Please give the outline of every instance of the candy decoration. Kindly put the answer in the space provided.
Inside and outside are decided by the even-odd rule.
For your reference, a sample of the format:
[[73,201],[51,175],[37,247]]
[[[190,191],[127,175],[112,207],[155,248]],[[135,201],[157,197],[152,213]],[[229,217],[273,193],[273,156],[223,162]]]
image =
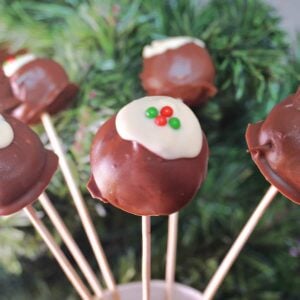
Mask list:
[[155,120],[155,124],[157,124],[159,126],[165,126],[167,123],[167,118],[163,116],[160,115],[156,117]]
[[180,120],[178,118],[174,117],[172,118],[170,118],[168,122],[170,126],[174,129],[179,129],[181,126]]
[[169,106],[165,106],[161,109],[160,113],[161,115],[167,117],[171,117],[173,114],[173,109]]
[[[181,127],[181,123],[179,119],[177,117],[172,117],[173,115],[174,111],[172,107],[170,106],[163,106],[160,111],[160,115],[158,115],[158,109],[154,107],[149,107],[146,111],[145,113],[146,117],[151,119],[155,118],[155,124],[159,126],[164,126],[168,123],[172,129],[178,129]],[[168,121],[169,117],[171,117]]]
[[[157,155],[166,159],[189,158],[195,157],[200,153],[202,145],[202,131],[198,120],[190,108],[184,104],[182,100],[164,96],[153,96],[151,97],[145,97],[130,103],[120,110],[116,117],[116,128],[120,137],[125,140],[135,141]],[[150,119],[145,116],[146,111],[151,107],[155,107],[158,111],[160,116],[168,120],[176,117],[180,121],[180,125],[184,124],[184,126],[180,126],[180,130],[173,128],[168,124],[164,126],[166,120],[157,119]],[[160,115],[160,110],[166,106],[171,107],[174,113],[170,119]],[[179,121],[171,121],[171,125],[174,122],[177,128]]]
[[146,112],[145,114],[148,118],[152,119],[157,117],[158,115],[158,110],[154,107],[149,107]]

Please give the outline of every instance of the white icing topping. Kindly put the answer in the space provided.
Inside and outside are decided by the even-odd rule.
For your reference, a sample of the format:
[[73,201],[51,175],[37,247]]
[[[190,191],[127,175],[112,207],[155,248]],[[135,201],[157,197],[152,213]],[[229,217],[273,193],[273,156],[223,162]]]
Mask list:
[[193,43],[199,46],[200,47],[205,48],[205,43],[201,40],[195,38],[183,36],[178,36],[180,37],[173,37],[161,40],[157,40],[153,41],[150,45],[145,46],[143,50],[143,58],[149,58],[156,55],[161,54],[167,51],[167,50],[174,49],[184,46],[184,45],[189,43]]
[[9,60],[5,62],[3,66],[3,70],[6,76],[9,77],[13,75],[16,71],[26,64],[35,59],[35,56],[32,54],[26,54],[24,55],[18,56],[14,59]]
[[[197,156],[201,151],[203,139],[202,130],[198,120],[190,108],[179,99],[163,96],[152,96],[142,98],[131,102],[120,110],[116,117],[116,128],[119,135],[122,139],[136,142],[142,145],[149,150],[159,156],[165,159],[193,158]],[[165,106],[169,106],[173,109],[173,113],[172,117],[176,117],[180,120],[181,126],[179,129],[174,129],[168,124],[164,126],[158,126],[153,119],[146,117],[145,113],[149,107],[155,107],[159,111]]]
[[6,122],[6,121],[0,113],[0,149],[6,148],[8,146],[13,142],[14,137],[14,133],[12,128],[8,122]]

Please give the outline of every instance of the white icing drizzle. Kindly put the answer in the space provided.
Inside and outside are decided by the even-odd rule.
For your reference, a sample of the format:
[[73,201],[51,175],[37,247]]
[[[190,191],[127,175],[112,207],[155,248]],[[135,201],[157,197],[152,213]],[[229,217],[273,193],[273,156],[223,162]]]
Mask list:
[[6,76],[8,77],[12,76],[15,72],[23,66],[36,58],[33,54],[24,54],[26,55],[21,55],[16,57],[15,59],[6,61],[3,66],[3,70]]
[[13,142],[14,137],[14,133],[12,128],[8,122],[6,122],[6,121],[0,113],[0,149],[6,148],[8,146]]
[[[139,143],[152,152],[161,157],[168,160],[183,158],[192,158],[197,156],[200,152],[202,147],[203,137],[202,130],[198,120],[190,108],[182,102],[182,100],[164,96],[149,96],[131,102],[120,110],[116,117],[116,128],[119,135],[122,139]],[[149,107],[155,107],[159,111],[165,106],[170,106],[173,110],[173,117],[177,117],[181,123],[180,129],[172,129],[169,125],[161,126],[156,125],[154,119],[146,118],[145,113]]]
[[188,43],[193,43],[199,46],[200,47],[205,48],[205,43],[201,40],[195,38],[184,36],[181,36],[177,37],[171,37],[166,39],[153,41],[150,45],[145,46],[143,50],[143,58],[149,58],[153,56],[161,54],[167,51],[167,50],[174,49],[181,47]]

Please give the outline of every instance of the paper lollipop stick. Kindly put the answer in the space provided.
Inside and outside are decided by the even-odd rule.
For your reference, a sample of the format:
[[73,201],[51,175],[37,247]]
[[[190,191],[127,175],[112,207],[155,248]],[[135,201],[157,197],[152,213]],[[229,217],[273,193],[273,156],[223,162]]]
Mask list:
[[82,298],[82,299],[87,300],[91,299],[91,295],[75,271],[53,239],[51,235],[36,215],[34,210],[31,205],[43,192],[47,187],[58,166],[58,157],[52,152],[44,148],[38,136],[26,125],[8,115],[0,115],[0,130],[1,134],[0,141],[0,160],[1,164],[0,171],[0,215],[10,215],[24,209],[32,222],[63,269],[65,273]]
[[52,237],[43,224],[36,215],[34,210],[31,206],[47,187],[51,180],[58,166],[58,158],[53,152],[46,150],[38,137],[28,126],[8,115],[0,115],[0,160],[1,164],[0,171],[0,215],[10,215],[24,209],[54,255],[63,269],[69,279],[83,299],[91,299],[91,295],[84,285],[74,269],[65,257],[63,253],[57,245]]
[[204,293],[204,299],[209,300],[213,297],[240,251],[254,229],[259,220],[277,193],[279,191],[290,200],[299,204],[300,202],[299,179],[300,168],[299,159],[300,114],[299,110],[300,104],[300,88],[296,93],[288,97],[274,107],[265,120],[254,124],[249,124],[246,131],[246,140],[249,151],[253,160],[263,175],[272,185],[245,226],[208,285]]
[[150,300],[150,293],[151,273],[151,217],[147,216],[142,216],[142,288],[143,300]]
[[[140,75],[141,83],[148,95],[163,95],[181,99],[189,106],[199,106],[204,103],[218,91],[213,83],[215,75],[215,68],[212,60],[205,46],[204,42],[198,39],[186,36],[180,36],[151,41],[151,44],[147,45],[143,48],[143,69]],[[171,215],[169,218],[168,244],[166,270],[166,299],[172,299],[172,292],[175,274],[177,233],[178,229],[178,215]],[[184,68],[178,68],[178,57],[182,57],[193,66],[188,75],[185,72]],[[177,79],[184,78],[184,82]],[[165,66],[162,68],[157,66]]]
[[168,300],[172,300],[173,298],[172,293],[173,295],[173,289],[175,277],[176,261],[177,244],[178,228],[178,221],[179,213],[177,212],[172,214],[171,214],[168,219],[168,240],[167,244],[166,265],[166,299]]
[[95,274],[73,238],[72,235],[66,226],[64,222],[51,202],[48,197],[44,192],[39,198],[41,204],[66,245],[80,268],[87,281],[90,285],[94,292],[96,296],[100,298],[103,295],[101,285]]
[[70,281],[75,289],[83,300],[90,300],[93,298],[89,292],[66,257],[62,251],[56,243],[54,239],[50,233],[38,217],[33,207],[29,205],[23,209],[27,215],[35,228],[41,236],[56,259],[60,265],[67,277]]
[[98,237],[93,223],[84,200],[81,193],[78,188],[69,166],[67,159],[61,145],[61,143],[48,113],[43,113],[41,116],[41,120],[48,136],[53,149],[59,157],[59,163],[60,167],[69,189],[73,199],[84,228],[87,236],[99,266],[101,270],[105,281],[107,285],[108,289],[115,292],[117,288],[112,272],[110,268],[103,249],[101,245]]
[[253,231],[266,210],[272,201],[275,197],[278,191],[274,186],[271,186],[266,193],[242,230],[220,265],[207,286],[203,294],[203,300],[208,300],[213,299],[214,296],[229,270],[241,251]]
[[7,75],[10,79],[14,94],[22,103],[12,111],[12,115],[25,123],[30,124],[37,123],[41,119],[55,152],[57,152],[61,169],[77,209],[84,228],[91,245],[94,253],[107,285],[110,290],[116,290],[116,285],[95,229],[88,211],[82,196],[71,173],[70,168],[48,112],[55,113],[65,108],[72,98],[76,95],[78,88],[75,84],[69,82],[68,76],[62,67],[57,63],[50,59],[36,58],[32,55],[28,55],[24,57],[20,57],[13,62],[6,64],[4,70]]
[[213,297],[228,271],[266,209],[279,191],[289,199],[296,203],[300,204],[299,177],[300,170],[299,158],[300,114],[299,110],[300,104],[300,88],[296,93],[287,97],[273,108],[265,120],[254,124],[249,124],[246,131],[246,140],[249,151],[253,160],[263,175],[272,185],[245,226],[208,285],[204,293],[204,299],[209,300]]

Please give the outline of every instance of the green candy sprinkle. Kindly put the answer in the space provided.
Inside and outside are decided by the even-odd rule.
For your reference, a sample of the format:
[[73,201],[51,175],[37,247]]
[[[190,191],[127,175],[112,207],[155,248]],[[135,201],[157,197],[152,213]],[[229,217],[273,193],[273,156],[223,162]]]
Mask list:
[[146,111],[145,113],[146,117],[147,117],[151,119],[155,118],[157,117],[159,112],[158,111],[155,107],[149,107]]
[[175,117],[171,118],[170,118],[168,122],[171,128],[172,127],[174,129],[179,129],[181,127],[181,123],[179,119]]

